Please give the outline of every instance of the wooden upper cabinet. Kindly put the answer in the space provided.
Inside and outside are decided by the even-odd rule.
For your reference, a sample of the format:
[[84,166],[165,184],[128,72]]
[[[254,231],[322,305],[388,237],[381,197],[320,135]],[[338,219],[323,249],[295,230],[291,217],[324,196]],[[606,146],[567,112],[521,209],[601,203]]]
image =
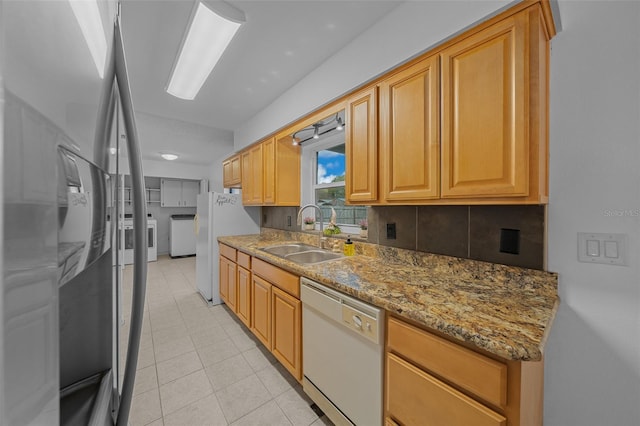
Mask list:
[[299,206],[300,202],[300,146],[294,146],[290,135],[283,135],[277,138],[272,137],[248,148],[242,154],[242,173],[243,205],[251,205]]
[[263,157],[262,144],[258,144],[249,148],[241,154],[242,162],[242,180],[243,184],[242,199],[244,205],[261,205],[263,202]]
[[300,146],[293,145],[291,135],[279,136],[275,142],[275,204],[279,206],[300,206],[301,153]]
[[263,195],[263,200],[264,204],[276,204],[276,184],[275,173],[276,161],[275,142],[275,138],[271,138],[262,142],[263,170],[263,186],[264,190]]
[[520,197],[529,195],[529,141],[528,126],[530,109],[527,103],[530,85],[538,84],[531,81],[527,66],[529,62],[528,33],[528,13],[524,12],[507,18],[477,33],[454,44],[442,52],[442,194],[442,198],[487,197]]
[[439,136],[439,115],[438,56],[433,56],[404,69],[382,81],[380,85],[380,163],[382,170],[381,178],[384,201],[409,201],[439,198],[440,159],[439,154],[440,141]]
[[223,162],[223,186],[226,188],[237,188],[241,187],[241,155],[239,154],[228,159]]
[[377,124],[378,120],[377,103],[377,86],[372,86],[355,94],[347,100],[347,105],[345,113],[346,126],[345,143],[346,167],[346,176],[345,183],[346,197],[349,202],[369,202],[378,200],[378,145]]

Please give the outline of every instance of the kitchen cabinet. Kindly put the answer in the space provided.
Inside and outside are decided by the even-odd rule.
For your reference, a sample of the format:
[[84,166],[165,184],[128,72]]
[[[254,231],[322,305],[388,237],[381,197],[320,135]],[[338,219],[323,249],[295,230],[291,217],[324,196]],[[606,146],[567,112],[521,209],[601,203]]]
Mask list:
[[248,149],[241,154],[242,164],[241,170],[242,176],[242,197],[243,205],[261,205],[263,202],[263,155],[262,144],[257,144]]
[[507,426],[538,426],[542,424],[543,363],[506,361],[474,351],[395,317],[389,317],[387,321],[387,338],[385,352],[385,417],[391,422],[406,425],[421,425],[427,413],[433,425],[462,426],[468,425]]
[[526,14],[520,14],[504,20],[474,35],[455,44],[442,52],[443,124],[442,153],[443,170],[442,197],[509,196],[526,196],[528,192],[528,150],[527,121],[528,71],[526,67],[528,60]]
[[272,288],[272,354],[298,379],[302,378],[301,339],[301,301],[285,292],[274,285]]
[[264,204],[275,204],[276,200],[276,180],[275,171],[276,163],[275,142],[275,138],[271,138],[262,142],[263,160],[263,189],[264,187],[263,200]]
[[380,83],[380,100],[381,122],[380,139],[383,199],[388,202],[422,200],[438,198],[440,193],[439,183],[440,177],[439,101],[438,56],[434,55],[394,74]]
[[250,269],[251,267],[251,257],[245,253],[239,252],[237,254],[237,298],[236,313],[238,317],[247,327],[251,326],[251,275]]
[[[268,184],[272,189],[273,196],[268,200],[265,193],[265,204],[281,206],[300,206],[300,178],[301,168],[300,163],[301,159],[300,146],[293,145],[291,136],[288,134],[282,135],[282,134],[273,139],[273,159],[269,159],[270,163],[269,167],[274,171],[270,173],[265,173],[265,191]],[[269,170],[265,163],[265,171]]]
[[249,148],[241,154],[242,170],[242,192],[244,205],[261,205],[298,206],[300,202],[300,147],[292,144],[292,140],[290,134],[284,134],[277,137],[271,137]]
[[250,329],[259,340],[264,344],[267,349],[271,350],[271,291],[272,285],[268,282],[260,277],[253,274],[251,280],[251,291],[252,295],[251,306],[251,325]]
[[503,19],[484,29],[456,43],[442,51],[442,179],[441,196],[446,199],[482,197],[519,200],[517,202],[547,203],[548,111],[548,67],[549,43],[540,5],[536,4],[518,13]]
[[241,188],[241,158],[240,153],[231,157],[223,162],[223,188]]
[[298,380],[302,380],[302,342],[300,288],[299,277],[261,260],[252,258],[252,274],[251,329],[259,340],[269,349],[278,361]]
[[161,179],[160,198],[161,207],[197,207],[197,196],[199,192],[199,181],[193,181],[169,179]]
[[377,131],[378,123],[377,86],[371,86],[355,94],[348,99],[345,114],[346,123],[345,144],[346,167],[345,184],[346,198],[351,202],[372,202],[378,200],[378,138]]
[[[548,101],[549,35],[541,3],[533,3],[502,14],[446,42],[407,64],[400,66],[367,88],[347,97],[346,170],[346,199],[353,204],[543,204],[548,201]],[[376,119],[380,131],[376,135]],[[379,102],[376,106],[376,85]]]
[[236,250],[225,245],[220,244],[219,271],[219,290],[221,298],[233,312],[236,310],[237,296],[237,281],[236,277],[237,271],[237,266],[235,262]]

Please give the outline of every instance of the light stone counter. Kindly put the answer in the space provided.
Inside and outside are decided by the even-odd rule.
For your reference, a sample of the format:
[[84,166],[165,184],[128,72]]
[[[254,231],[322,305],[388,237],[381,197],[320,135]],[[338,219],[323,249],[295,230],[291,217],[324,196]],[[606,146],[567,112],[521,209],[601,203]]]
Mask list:
[[[219,237],[218,241],[294,273],[321,283],[387,310],[398,316],[412,320],[424,326],[508,360],[523,361],[537,361],[541,359],[545,341],[559,303],[557,292],[557,274],[553,273],[380,246],[356,241],[356,255],[314,265],[300,265],[270,254],[260,249],[271,245],[298,241],[318,245],[318,236],[307,233],[299,233],[273,230],[264,228],[261,234],[238,236]],[[329,239],[341,244],[341,240]]]

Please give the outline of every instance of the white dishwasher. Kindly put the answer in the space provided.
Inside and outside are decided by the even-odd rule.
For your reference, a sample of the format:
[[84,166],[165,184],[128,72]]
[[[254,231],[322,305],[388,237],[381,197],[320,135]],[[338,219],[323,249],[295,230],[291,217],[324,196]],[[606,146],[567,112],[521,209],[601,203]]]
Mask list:
[[336,425],[352,425],[373,426],[382,424],[383,353],[384,310],[370,305],[303,277],[301,281],[301,293],[303,324],[303,389]]
[[170,215],[170,257],[196,255],[196,236],[194,228],[194,219],[195,215],[191,214]]

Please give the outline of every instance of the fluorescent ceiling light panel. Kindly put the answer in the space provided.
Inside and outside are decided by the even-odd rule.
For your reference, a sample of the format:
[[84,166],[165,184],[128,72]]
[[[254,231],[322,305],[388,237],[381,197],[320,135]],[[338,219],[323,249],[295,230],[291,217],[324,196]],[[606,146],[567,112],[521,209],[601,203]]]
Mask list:
[[163,158],[170,161],[174,160],[178,158],[178,155],[172,154],[161,154],[162,158]]
[[104,73],[107,49],[107,43],[97,0],[69,0],[70,5],[82,32],[91,54],[99,74],[100,78],[104,78]]
[[241,25],[243,19],[239,22],[229,20],[221,16],[200,2],[198,4],[176,62],[166,91],[170,94],[181,99],[192,100],[197,94]]

